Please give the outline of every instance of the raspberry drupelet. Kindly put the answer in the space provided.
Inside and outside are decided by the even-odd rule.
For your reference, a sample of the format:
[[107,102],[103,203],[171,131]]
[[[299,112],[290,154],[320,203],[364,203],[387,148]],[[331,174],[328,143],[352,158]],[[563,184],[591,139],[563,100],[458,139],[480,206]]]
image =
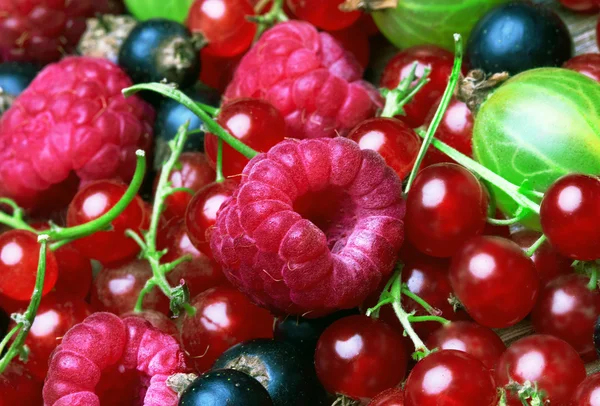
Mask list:
[[255,156],[245,168],[240,186],[231,198],[221,208],[211,235],[211,248],[216,260],[220,262],[228,279],[256,303],[278,314],[303,314],[307,317],[317,317],[340,309],[356,307],[377,288],[381,280],[392,272],[404,235],[405,204],[401,196],[401,183],[398,177],[375,151],[359,149],[358,143],[338,137],[315,140],[287,140],[278,144],[267,153]]

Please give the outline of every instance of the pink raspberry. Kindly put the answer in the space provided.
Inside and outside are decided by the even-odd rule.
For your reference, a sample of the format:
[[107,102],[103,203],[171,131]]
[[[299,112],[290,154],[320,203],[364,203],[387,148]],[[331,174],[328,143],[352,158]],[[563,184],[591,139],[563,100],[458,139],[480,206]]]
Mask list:
[[98,13],[109,13],[118,14],[123,8],[118,0],[76,0],[72,1],[40,0],[0,0],[0,59],[7,61],[14,60],[47,63],[58,60],[64,55],[72,52],[86,28],[86,19],[94,16]]
[[245,168],[240,185],[230,200],[221,207],[211,238],[211,248],[215,257],[222,265],[228,279],[256,303],[277,313],[300,314],[316,317],[334,310],[358,306],[393,269],[403,238],[405,204],[401,196],[401,180],[375,151],[360,149],[356,143],[342,137],[313,140],[287,140],[275,146],[266,154],[261,154],[252,159]]
[[348,131],[365,119],[372,117],[382,105],[382,100],[378,92],[372,85],[361,79],[363,72],[361,66],[351,54],[345,51],[339,43],[330,35],[323,32],[319,33],[311,24],[298,21],[291,21],[277,25],[266,32],[241,61],[230,84],[225,93],[225,99],[250,97],[266,99],[279,109],[285,118],[287,126],[287,136],[300,139],[309,138],[332,137],[336,135],[346,135]]
[[138,317],[129,317],[122,319],[110,313],[95,313],[82,322],[69,330],[51,357],[48,374],[43,389],[44,406],[97,406],[101,404],[142,406],[175,406],[178,402],[178,395],[167,386],[166,381],[171,375],[186,371],[183,354],[177,341],[172,337],[152,327],[150,323]]
[[11,108],[0,118],[0,195],[16,199],[20,204],[30,207],[40,203],[46,205],[53,202],[41,193],[49,192],[65,183],[82,182],[118,177],[125,181],[131,179],[135,166],[135,150],[144,143],[152,133],[154,113],[150,106],[137,97],[124,98],[120,90],[132,84],[127,75],[116,65],[105,60],[85,57],[69,57],[44,69],[15,101]]

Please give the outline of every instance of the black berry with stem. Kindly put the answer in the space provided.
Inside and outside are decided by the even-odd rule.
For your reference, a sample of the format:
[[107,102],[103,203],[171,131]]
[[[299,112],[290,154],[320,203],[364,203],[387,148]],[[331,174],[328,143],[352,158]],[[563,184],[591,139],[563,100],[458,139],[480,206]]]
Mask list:
[[320,385],[312,367],[312,358],[297,350],[294,346],[280,341],[265,339],[255,339],[237,345],[224,352],[214,363],[213,369],[234,369],[245,373],[257,380],[266,388],[271,397],[274,406],[293,406],[320,405],[325,399],[326,395]]
[[272,406],[273,403],[268,393],[262,385],[256,380],[250,376],[242,372],[230,369],[218,369],[204,374],[199,377],[190,384],[182,394],[178,406],[229,406],[234,405],[255,406]]

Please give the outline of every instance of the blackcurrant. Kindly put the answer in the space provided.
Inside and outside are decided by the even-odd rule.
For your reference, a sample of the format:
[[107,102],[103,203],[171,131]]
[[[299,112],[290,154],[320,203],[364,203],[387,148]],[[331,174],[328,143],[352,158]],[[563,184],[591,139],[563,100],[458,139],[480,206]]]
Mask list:
[[[165,80],[176,85],[181,88],[187,88],[195,83],[200,73],[200,63],[199,54],[191,34],[185,26],[176,22],[164,19],[152,19],[140,23],[133,29],[121,47],[118,60],[119,64],[127,73],[135,83],[158,82]],[[152,103],[162,99],[157,97],[147,97]]]
[[491,10],[478,22],[469,38],[466,55],[472,69],[480,69],[488,73],[507,72],[512,75],[527,70],[539,67],[554,66],[560,66],[573,56],[573,44],[567,27],[557,14],[548,8],[527,3],[513,2]]
[[273,404],[268,393],[260,383],[245,373],[230,369],[222,369],[208,372],[202,375],[192,382],[190,386],[183,392],[179,402],[179,406],[231,406],[235,405],[254,406],[272,406]]
[[267,339],[256,339],[237,344],[226,351],[214,362],[213,369],[235,369],[248,374],[260,382],[267,390],[271,397],[274,406],[292,406],[321,405],[327,395],[320,385],[312,366],[313,358],[307,356],[292,345],[279,341]]

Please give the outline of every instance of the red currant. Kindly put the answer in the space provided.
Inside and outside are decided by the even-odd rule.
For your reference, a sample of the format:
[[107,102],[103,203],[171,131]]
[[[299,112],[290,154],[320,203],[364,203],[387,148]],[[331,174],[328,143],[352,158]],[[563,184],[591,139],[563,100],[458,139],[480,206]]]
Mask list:
[[195,194],[187,208],[185,220],[188,235],[191,241],[196,248],[208,256],[212,257],[212,253],[210,249],[209,242],[206,232],[215,225],[217,214],[222,204],[230,198],[237,187],[237,182],[230,180],[212,183],[206,186]]
[[[98,275],[94,281],[92,289],[91,302],[92,306],[97,310],[111,312],[118,315],[129,312],[133,310],[140,292],[146,282],[152,275],[151,267],[147,261],[143,260],[134,260],[126,264],[103,269]],[[150,293],[145,296],[142,308],[156,310],[166,315],[169,311],[169,300],[158,288],[154,288]]]
[[187,230],[183,219],[172,219],[159,233],[157,242],[159,249],[167,249],[167,253],[161,259],[162,262],[169,262],[186,255],[190,255],[193,259],[180,264],[167,275],[168,280],[172,286],[178,285],[182,279],[184,280],[192,297],[210,288],[228,283],[219,265],[213,260],[195,248],[192,244],[187,234]]
[[410,172],[416,160],[421,144],[420,140],[416,133],[402,121],[392,118],[373,118],[363,122],[353,129],[347,137],[358,143],[361,149],[370,149],[379,153],[390,167],[397,173],[400,179],[404,179]]
[[579,384],[571,401],[570,406],[600,406],[600,373],[595,373],[595,374],[588,376],[584,381]]
[[[271,104],[262,100],[245,98],[247,99],[237,99],[224,105],[221,109],[216,119],[228,132],[252,148],[260,152],[266,152],[272,147],[285,139],[285,122],[280,112]],[[224,142],[222,159],[224,176],[228,177],[241,174],[249,160]],[[205,137],[205,150],[208,160],[214,168],[216,162],[218,143],[218,139],[215,135],[207,133]]]
[[[586,377],[585,366],[575,350],[564,341],[548,335],[533,335],[518,340],[509,347],[500,358],[495,372],[496,384],[501,387],[513,382],[524,384],[528,382],[537,386],[538,390],[545,392],[545,401],[552,405],[568,405],[577,387]],[[508,395],[508,405],[512,406],[523,405],[514,393]]]
[[[531,257],[535,265],[540,281],[540,286],[542,287],[552,280],[559,276],[571,273],[573,270],[571,266],[572,261],[561,255],[546,241],[541,245]],[[526,252],[539,238],[541,234],[534,231],[523,229],[512,234],[510,238],[516,243]]]
[[223,93],[232,79],[236,68],[243,54],[238,56],[228,58],[211,55],[203,49],[200,53],[202,70],[201,68],[200,81],[208,86],[217,90],[222,93]]
[[186,24],[192,33],[200,33],[209,44],[202,49],[205,53],[221,57],[229,57],[239,55],[245,52],[251,45],[256,32],[256,25],[246,18],[255,14],[251,5],[245,0],[196,0],[190,8]]
[[405,377],[408,358],[402,335],[383,322],[360,315],[343,318],[335,322],[325,330],[319,339],[315,353],[315,366],[318,377],[328,392],[342,394],[355,399],[371,398],[382,391],[399,385]]
[[441,350],[431,354],[416,364],[405,383],[405,406],[495,406],[497,401],[496,387],[491,373],[486,366],[477,359],[465,352],[453,350]]
[[411,102],[404,106],[407,115],[399,118],[413,128],[423,125],[432,106],[442,95],[448,83],[453,64],[453,54],[446,50],[432,45],[422,45],[403,50],[390,60],[383,71],[380,86],[390,89],[396,88],[402,79],[408,76],[414,62],[418,62],[416,73],[419,78],[427,66],[432,70],[429,76],[430,82],[423,87],[416,95]]
[[571,258],[579,260],[591,260],[600,259],[600,202],[600,178],[579,174],[571,174],[558,179],[547,191],[541,205],[540,216],[542,228],[549,241],[560,253]]
[[197,372],[203,372],[209,369],[217,358],[227,349],[240,342],[256,338],[272,338],[274,318],[267,311],[256,306],[249,301],[245,295],[233,288],[225,286],[220,286],[208,290],[195,297],[191,303],[198,312],[193,316],[185,315],[181,329],[181,340]]
[[541,292],[530,318],[537,333],[548,334],[563,339],[579,352],[580,356],[587,361],[594,361],[597,357],[593,341],[594,328],[596,320],[600,314],[600,292],[588,288],[588,278],[582,275],[572,274],[557,278],[548,284]]
[[[511,238],[511,232],[509,226],[503,225],[495,225],[488,222],[484,228],[483,235],[496,236],[506,238]],[[496,210],[494,218],[497,219],[505,219],[505,217],[500,210]]]
[[[11,230],[0,234],[0,293],[12,299],[23,301],[31,298],[34,290],[37,273],[40,246],[37,240],[36,234],[25,230]],[[54,253],[47,249],[46,256],[46,269],[42,295],[45,295],[53,288],[57,280],[58,274],[58,266]]]
[[370,55],[370,46],[368,34],[364,29],[362,22],[360,20],[350,26],[344,29],[329,32],[329,34],[339,41],[345,50],[353,54],[356,59],[363,68],[366,69],[369,63]]
[[[127,207],[112,223],[112,229],[108,231],[97,231],[91,235],[74,241],[73,245],[80,252],[89,258],[95,259],[103,263],[117,262],[133,258],[139,251],[139,247],[135,241],[124,234],[127,229],[137,231],[146,226],[145,222],[149,220],[146,215],[142,198],[136,197]],[[79,191],[70,204],[67,213],[67,226],[72,227],[87,223],[100,217],[109,211],[121,198],[127,189],[126,185],[114,181],[104,180],[90,183]]]
[[563,6],[575,11],[584,12],[595,11],[600,4],[595,0],[560,0],[560,2]]
[[488,369],[493,370],[495,367],[499,358],[506,349],[505,345],[498,335],[491,330],[476,323],[463,321],[449,323],[450,324],[439,329],[433,333],[426,343],[427,347],[431,349],[436,348],[443,350],[456,350],[468,353],[482,362]]
[[404,406],[404,393],[402,389],[398,388],[391,388],[382,392],[372,399],[368,406]]
[[0,376],[0,406],[7,406],[21,405],[26,406],[38,406],[43,404],[42,395],[43,382],[39,381],[30,375],[26,370],[23,365],[13,362],[7,368]]
[[[445,143],[467,156],[472,157],[472,139],[474,122],[474,118],[472,113],[465,103],[453,98],[451,101],[435,134],[435,138]],[[434,164],[448,162],[454,162],[453,160],[432,146],[429,149],[422,164],[426,167]],[[437,110],[439,104],[439,100],[433,106],[426,120],[426,124],[431,122]]]
[[539,281],[533,261],[512,241],[498,237],[482,236],[469,240],[453,257],[450,269],[450,279],[453,290],[472,318],[481,325],[492,328],[501,328],[513,325],[525,318],[534,306],[538,293]]
[[55,287],[55,291],[59,296],[70,295],[82,299],[87,298],[91,287],[93,276],[92,266],[90,260],[82,255],[81,253],[71,246],[67,245],[59,248],[54,252],[58,266],[58,278]]
[[596,53],[589,53],[576,56],[567,61],[563,66],[565,68],[577,71],[599,82],[600,82],[600,54]]
[[66,332],[76,324],[80,323],[88,316],[92,313],[90,306],[80,298],[63,295],[59,295],[53,292],[43,298],[35,318],[25,342],[30,351],[27,362],[25,366],[36,378],[43,381],[45,379],[48,369],[48,361],[51,354],[58,345]]
[[[180,167],[171,172],[169,179],[172,188],[187,188],[195,192],[215,180],[215,173],[213,169],[209,164],[204,154],[199,152],[186,152],[180,155],[179,161]],[[166,219],[170,219],[174,217],[183,218],[188,204],[192,197],[189,193],[183,191],[176,192],[168,196],[165,201],[165,207],[163,215]],[[160,175],[160,171],[156,176],[154,184],[154,193],[156,193],[156,189]]]
[[361,14],[359,11],[348,12],[344,12],[339,9],[344,0],[286,0],[286,4],[298,19],[307,21],[315,26],[324,30],[331,31],[339,30],[348,27],[358,20]]
[[164,333],[170,335],[179,340],[179,332],[173,320],[163,313],[153,310],[144,310],[140,312],[129,312],[122,315],[121,314],[121,318],[132,317],[139,317],[151,323],[150,324]]
[[362,29],[367,35],[369,37],[376,36],[381,33],[373,18],[371,14],[367,13],[362,13],[357,23],[361,25]]
[[431,166],[424,169],[418,174],[407,198],[407,210],[405,219],[407,239],[418,249],[429,255],[439,257],[449,257],[453,255],[466,239],[481,234],[486,224],[488,204],[488,195],[484,187],[470,171],[458,165],[446,163]]

